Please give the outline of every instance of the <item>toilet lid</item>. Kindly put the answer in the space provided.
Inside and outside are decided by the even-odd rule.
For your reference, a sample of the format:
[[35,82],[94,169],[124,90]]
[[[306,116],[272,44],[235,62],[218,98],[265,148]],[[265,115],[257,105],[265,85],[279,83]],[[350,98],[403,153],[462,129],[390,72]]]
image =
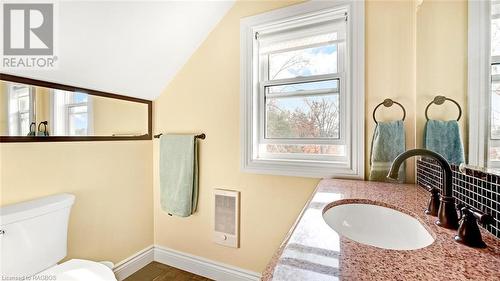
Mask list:
[[116,281],[116,278],[113,273],[112,270],[103,264],[96,262],[85,260],[75,259],[70,260],[50,268],[36,275],[50,279],[39,279],[42,280],[67,281]]

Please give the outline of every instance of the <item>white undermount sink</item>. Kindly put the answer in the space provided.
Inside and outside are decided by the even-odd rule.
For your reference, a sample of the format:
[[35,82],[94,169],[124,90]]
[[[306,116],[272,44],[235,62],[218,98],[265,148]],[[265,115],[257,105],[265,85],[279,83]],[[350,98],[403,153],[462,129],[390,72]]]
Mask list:
[[323,215],[325,222],[334,230],[339,234],[357,242],[385,249],[400,250],[413,250],[425,247],[433,243],[434,239],[428,231],[422,225],[417,219],[409,215],[390,208],[369,204],[343,204],[335,206],[327,210]]

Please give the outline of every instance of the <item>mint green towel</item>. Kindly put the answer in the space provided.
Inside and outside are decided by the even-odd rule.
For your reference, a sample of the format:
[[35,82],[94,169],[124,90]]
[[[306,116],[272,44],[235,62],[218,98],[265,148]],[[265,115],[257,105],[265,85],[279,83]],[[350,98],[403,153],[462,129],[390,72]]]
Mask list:
[[182,217],[188,217],[196,211],[198,198],[198,175],[197,144],[195,139],[195,135],[162,135],[160,139],[160,195],[161,207],[165,212]]
[[[378,122],[376,126],[372,140],[372,144],[370,160],[371,165],[369,179],[371,181],[388,181],[386,178],[391,167],[393,161],[397,156],[405,151],[405,130],[403,121],[399,120],[400,121],[382,122]],[[405,176],[405,165],[401,165],[399,172],[399,181],[404,182]]]
[[459,165],[460,163],[464,163],[464,151],[458,122],[455,120],[446,121],[434,120],[428,120],[425,126],[424,133],[424,147],[437,153],[444,157],[450,163]]

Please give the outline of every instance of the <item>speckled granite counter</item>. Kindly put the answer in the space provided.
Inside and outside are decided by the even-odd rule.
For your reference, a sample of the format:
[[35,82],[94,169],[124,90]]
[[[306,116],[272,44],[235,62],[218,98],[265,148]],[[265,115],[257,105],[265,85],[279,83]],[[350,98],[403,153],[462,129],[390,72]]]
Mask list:
[[[324,280],[500,280],[500,240],[482,229],[483,239],[488,246],[484,249],[471,248],[455,242],[453,238],[457,231],[440,228],[434,224],[436,218],[423,214],[430,195],[425,190],[415,185],[402,185],[345,180],[322,180],[294,226],[264,271],[262,280],[282,280],[286,281],[301,280],[319,281]],[[323,221],[322,213],[332,206],[349,202],[373,203],[393,208],[414,216],[424,225],[435,239],[434,243],[422,249],[407,251],[387,250],[359,243],[340,236]]]

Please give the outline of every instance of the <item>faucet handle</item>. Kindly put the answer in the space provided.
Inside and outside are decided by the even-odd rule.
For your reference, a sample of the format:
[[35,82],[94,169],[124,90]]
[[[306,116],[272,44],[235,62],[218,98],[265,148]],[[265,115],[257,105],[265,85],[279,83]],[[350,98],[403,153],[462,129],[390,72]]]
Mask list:
[[473,208],[462,205],[460,209],[460,214],[461,220],[457,235],[455,236],[455,240],[460,243],[464,244],[471,247],[484,248],[487,246],[482,239],[480,230],[477,223],[478,221],[484,225],[489,224],[493,222],[493,217],[486,213],[480,211]]
[[475,217],[476,220],[480,223],[484,225],[486,225],[494,223],[494,220],[492,216],[486,212],[480,211],[471,207],[469,207],[462,203],[457,203],[457,207],[460,211],[460,215],[459,220],[461,220],[464,216],[464,214],[470,215]]
[[434,187],[430,188],[428,185],[429,191],[431,193],[431,197],[429,201],[428,206],[425,212],[425,214],[433,216],[437,216],[438,214],[439,207],[440,203],[440,196],[439,194],[440,192],[438,188]]
[[470,210],[474,216],[481,224],[486,225],[492,224],[494,221],[493,217],[490,214],[473,209]]

